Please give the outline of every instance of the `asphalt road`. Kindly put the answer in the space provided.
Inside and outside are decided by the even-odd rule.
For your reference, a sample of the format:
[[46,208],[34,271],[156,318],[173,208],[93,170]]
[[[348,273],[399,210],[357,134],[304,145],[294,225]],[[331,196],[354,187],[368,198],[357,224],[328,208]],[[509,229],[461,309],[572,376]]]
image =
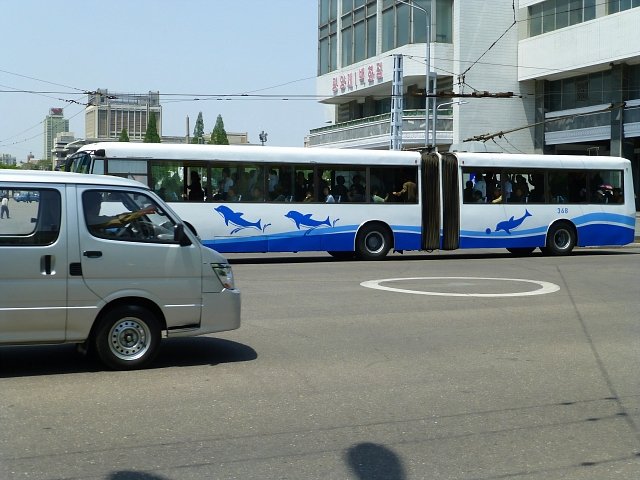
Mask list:
[[[640,479],[640,245],[616,249],[584,249],[567,258],[515,258],[503,252],[440,253],[401,256],[396,253],[383,262],[336,262],[326,255],[230,255],[243,297],[243,325],[239,330],[215,336],[166,341],[153,369],[131,372],[108,372],[70,347],[0,347],[0,479],[167,480],[214,479],[541,479]],[[360,283],[379,279],[410,279],[376,283],[402,291],[365,288]]]

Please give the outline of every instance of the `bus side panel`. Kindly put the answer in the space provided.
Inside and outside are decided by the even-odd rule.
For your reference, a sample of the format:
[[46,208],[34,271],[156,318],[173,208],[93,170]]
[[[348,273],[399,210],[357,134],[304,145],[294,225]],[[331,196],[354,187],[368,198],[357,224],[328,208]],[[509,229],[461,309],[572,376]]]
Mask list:
[[[460,248],[500,248],[541,247],[545,245],[548,228],[555,222],[561,220],[569,222],[577,228],[578,246],[623,245],[632,242],[634,238],[635,217],[628,215],[602,211],[592,212],[590,206],[571,205],[559,207],[555,205],[536,205],[526,204],[510,205],[468,204],[462,206],[462,222],[460,244]],[[575,216],[565,215],[575,212]]]
[[576,226],[578,233],[578,246],[625,245],[634,241],[635,221],[635,215],[627,215],[603,211],[586,213],[573,219],[573,222]]

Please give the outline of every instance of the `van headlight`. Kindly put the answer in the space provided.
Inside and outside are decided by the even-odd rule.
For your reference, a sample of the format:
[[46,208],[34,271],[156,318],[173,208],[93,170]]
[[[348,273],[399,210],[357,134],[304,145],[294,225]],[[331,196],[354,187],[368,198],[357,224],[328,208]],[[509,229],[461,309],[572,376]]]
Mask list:
[[224,288],[229,289],[235,289],[235,285],[234,278],[232,270],[231,265],[228,264],[212,263],[211,266],[217,277],[221,283]]

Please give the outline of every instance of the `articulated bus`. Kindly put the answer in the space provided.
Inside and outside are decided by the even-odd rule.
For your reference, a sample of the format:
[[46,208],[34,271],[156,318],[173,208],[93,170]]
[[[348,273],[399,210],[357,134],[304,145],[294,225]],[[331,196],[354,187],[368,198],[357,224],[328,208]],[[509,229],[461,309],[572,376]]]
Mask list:
[[504,248],[517,255],[526,255],[538,248],[548,255],[568,255],[575,246],[625,245],[634,241],[635,205],[630,162],[624,158],[584,156],[469,153],[429,153],[364,150],[317,149],[286,147],[99,143],[84,146],[67,160],[68,171],[113,175],[135,179],[150,187],[196,230],[204,244],[220,252],[283,252],[326,251],[338,258],[383,259],[391,249],[397,251],[472,248]]

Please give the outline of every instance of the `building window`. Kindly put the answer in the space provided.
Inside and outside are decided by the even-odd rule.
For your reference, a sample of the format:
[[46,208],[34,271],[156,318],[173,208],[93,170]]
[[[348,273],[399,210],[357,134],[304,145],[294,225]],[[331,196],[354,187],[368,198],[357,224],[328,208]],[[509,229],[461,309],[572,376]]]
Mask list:
[[318,64],[318,74],[321,75],[337,69],[337,5],[338,0],[321,0],[319,7],[319,29]]
[[607,103],[611,101],[610,71],[604,71],[583,76],[575,77],[554,81],[548,82],[548,111],[557,111],[602,104]]
[[341,20],[342,26],[341,37],[342,53],[341,66],[344,67],[359,62],[376,55],[376,2],[372,0],[343,0],[341,14]]
[[412,8],[405,4],[399,4],[388,2],[383,2],[383,52],[411,43],[424,43],[426,39],[426,25],[427,15],[424,11],[429,12],[431,25],[435,27],[435,36],[432,27],[430,41],[435,41],[441,43],[451,43],[453,34],[453,0],[435,0],[435,8],[431,7],[432,0],[414,0],[414,4],[420,8]]
[[562,28],[591,20],[595,18],[596,0],[547,0],[545,1],[528,7],[528,14],[529,36],[535,36]]
[[607,14],[611,14],[630,9],[630,8],[639,7],[640,5],[640,0],[609,0],[607,3]]

